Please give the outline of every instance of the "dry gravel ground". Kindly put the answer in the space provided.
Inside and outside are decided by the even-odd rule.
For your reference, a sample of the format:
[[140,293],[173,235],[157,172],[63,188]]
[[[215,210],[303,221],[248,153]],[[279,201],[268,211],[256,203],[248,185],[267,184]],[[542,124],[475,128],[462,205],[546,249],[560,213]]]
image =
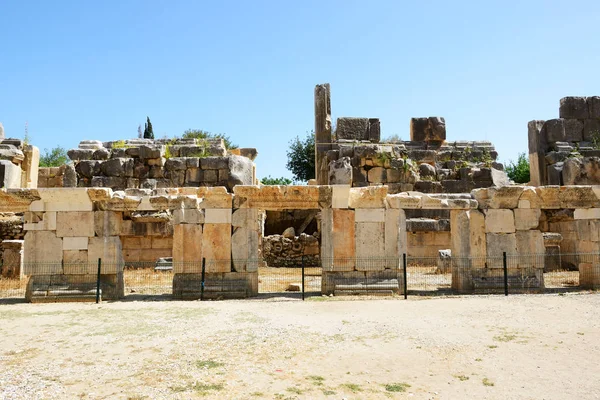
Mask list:
[[95,304],[0,304],[0,399],[101,399],[187,399],[191,398],[238,399],[371,399],[384,398],[441,399],[600,399],[600,294],[568,294],[564,295],[495,296],[364,300],[314,297],[304,302],[284,299],[205,302],[126,302]]

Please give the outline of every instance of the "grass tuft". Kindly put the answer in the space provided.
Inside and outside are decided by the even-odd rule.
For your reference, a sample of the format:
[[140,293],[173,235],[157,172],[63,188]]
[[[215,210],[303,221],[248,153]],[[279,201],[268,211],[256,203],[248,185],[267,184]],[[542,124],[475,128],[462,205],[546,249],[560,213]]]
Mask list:
[[385,387],[386,391],[391,392],[405,392],[407,388],[411,388],[411,385],[406,383],[392,383],[394,384],[389,384],[385,385]]

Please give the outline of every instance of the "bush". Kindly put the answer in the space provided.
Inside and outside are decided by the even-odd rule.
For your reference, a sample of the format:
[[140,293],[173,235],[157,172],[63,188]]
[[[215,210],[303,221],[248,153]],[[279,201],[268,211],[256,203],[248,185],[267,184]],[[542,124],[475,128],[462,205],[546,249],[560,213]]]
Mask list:
[[506,172],[509,178],[516,183],[528,183],[530,180],[530,168],[528,159],[524,153],[520,153],[518,156],[518,159],[516,163],[510,160],[506,167]]
[[53,150],[44,149],[44,154],[40,155],[39,166],[42,167],[57,167],[62,165],[67,164],[68,160],[67,151],[63,148],[59,146],[52,149]]
[[223,139],[226,149],[237,149],[239,146],[236,144],[232,143],[228,135],[222,134],[213,134],[209,132],[201,130],[193,129],[187,129],[183,134],[182,138],[187,139],[209,139],[218,138]]
[[283,177],[275,178],[269,176],[262,179],[261,182],[264,185],[290,185],[293,183],[291,179]]

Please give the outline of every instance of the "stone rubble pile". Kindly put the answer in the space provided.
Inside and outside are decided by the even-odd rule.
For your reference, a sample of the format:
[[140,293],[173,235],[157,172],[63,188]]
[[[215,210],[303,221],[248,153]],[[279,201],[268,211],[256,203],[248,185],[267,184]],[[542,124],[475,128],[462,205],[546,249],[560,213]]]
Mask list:
[[316,235],[308,235],[303,233],[299,236],[287,237],[283,235],[270,235],[263,238],[263,253],[266,264],[270,267],[302,267],[302,258],[304,255],[304,266],[319,266],[320,243]]

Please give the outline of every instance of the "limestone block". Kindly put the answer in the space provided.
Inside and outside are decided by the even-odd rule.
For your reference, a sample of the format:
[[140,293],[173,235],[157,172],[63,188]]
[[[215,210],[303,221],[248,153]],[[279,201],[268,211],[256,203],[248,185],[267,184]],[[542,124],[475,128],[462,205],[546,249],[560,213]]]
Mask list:
[[385,222],[356,222],[355,226],[356,248],[356,270],[361,271],[383,270],[385,267]]
[[559,197],[560,187],[558,186],[544,186],[535,188],[535,192],[542,202],[542,209],[557,209],[561,208],[561,202]]
[[0,181],[1,187],[6,188],[21,188],[21,168],[17,165],[8,160],[0,160]]
[[173,251],[174,273],[201,273],[201,263],[203,255],[202,247],[203,243],[203,225],[182,224],[174,226],[173,245]]
[[88,241],[88,264],[96,264],[100,258],[102,261],[102,274],[110,274],[121,273],[123,269],[123,264],[122,247],[120,238],[117,236],[108,236],[106,237],[90,237]]
[[600,208],[589,208],[585,209],[575,209],[574,214],[574,219],[576,220],[593,219],[600,219]]
[[23,256],[24,240],[2,240],[2,251],[3,249],[2,258],[3,262],[0,271],[3,277],[21,279],[25,278],[23,264]]
[[451,249],[453,257],[485,257],[487,253],[487,248],[485,222],[485,217],[483,213],[477,210],[450,210],[451,222],[450,221],[451,230]]
[[396,209],[389,209],[385,211],[385,246],[386,268],[395,269],[400,268],[400,264],[402,261],[403,254],[406,254],[408,250],[407,245],[406,218],[404,210]]
[[543,260],[546,251],[542,232],[538,230],[531,230],[529,231],[520,231],[516,232],[516,238],[517,252],[519,255],[519,266],[524,267],[532,267],[543,268],[544,264]]
[[232,209],[205,209],[205,223],[216,224],[232,224]]
[[502,187],[492,187],[472,190],[471,194],[478,203],[480,209],[492,208],[493,209],[513,209],[518,207],[518,202],[521,196],[524,191],[525,187],[521,186],[506,186]]
[[369,118],[357,118],[345,117],[343,118],[338,118],[335,132],[337,139],[354,140],[369,140]]
[[63,238],[63,250],[87,250],[88,246],[88,237],[67,237]]
[[56,236],[55,232],[45,231],[30,231],[25,234],[24,249],[24,275],[45,275],[58,274],[62,273],[63,247],[62,239]]
[[36,203],[36,210],[32,209],[31,211],[93,211],[93,205],[88,194],[88,189],[84,188],[46,188],[42,189],[38,189],[41,203]]
[[545,134],[546,139],[548,143],[565,142],[565,132],[564,119],[550,119],[552,120],[547,120],[544,124],[542,128],[542,134]]
[[578,240],[576,243],[576,252],[579,253],[589,253],[598,254],[600,251],[600,243],[589,240]]
[[173,239],[168,237],[152,237],[151,240],[151,247],[154,249],[172,249],[173,245]]
[[599,235],[600,225],[600,221],[596,220],[578,220],[574,222],[575,226],[578,240],[600,241]]
[[201,187],[196,190],[196,196],[200,199],[198,207],[202,209],[207,208],[226,208],[231,209],[232,205],[233,195],[227,192],[227,189],[224,187]]
[[56,235],[59,237],[91,237],[95,236],[95,231],[94,212],[85,212],[76,211],[72,212],[57,212],[56,231]]
[[328,181],[329,185],[351,185],[353,178],[353,170],[350,157],[343,157],[337,160],[329,162],[329,176]]
[[173,224],[201,224],[205,222],[204,210],[192,209],[177,209],[173,211]]
[[349,185],[333,185],[332,188],[332,208],[337,209],[347,209],[349,202],[349,197],[351,186]]
[[589,118],[589,113],[587,99],[586,97],[565,97],[560,100],[559,114],[560,118],[571,119],[584,119]]
[[579,263],[579,283],[582,288],[591,289],[596,289],[600,288],[600,264],[596,263]]
[[561,208],[585,208],[600,207],[600,201],[591,186],[564,186],[558,191]]
[[40,153],[38,148],[34,146],[30,145],[25,145],[23,149],[24,154],[25,158],[21,166],[22,170],[23,170],[21,187],[26,188],[38,188],[39,163]]
[[521,231],[526,230],[535,229],[539,226],[539,222],[541,215],[541,209],[529,209],[519,208],[514,210],[514,214],[515,226],[516,230]]
[[333,263],[334,259],[335,243],[333,234],[334,230],[334,209],[326,208],[321,211],[321,224],[320,228],[321,240],[321,264],[324,271],[332,271],[334,267]]
[[446,130],[445,119],[441,117],[431,117],[427,118],[411,118],[410,125],[410,135],[411,141],[442,141],[446,140]]
[[387,196],[386,201],[390,208],[401,209],[418,209],[422,208],[422,199],[423,195],[419,193],[411,192],[405,192],[407,193],[402,193],[390,195]]
[[231,238],[232,257],[233,267],[236,272],[245,272],[248,264],[249,256],[249,230],[244,227],[236,227]]
[[349,194],[349,207],[354,209],[361,208],[385,208],[387,193],[387,186],[380,186],[377,187],[351,188]]
[[235,155],[230,155],[228,158],[228,166],[224,168],[218,168],[221,170],[228,170],[227,185],[229,190],[233,190],[234,187],[238,185],[253,185],[253,171],[254,163],[249,158]]
[[245,186],[238,185],[233,189],[234,195],[234,208],[253,208],[265,210],[306,209],[321,209],[331,207],[332,195],[332,191],[331,186]]
[[224,223],[205,223],[203,232],[202,249],[203,255],[206,260],[206,272],[231,272],[231,225]]
[[122,213],[113,211],[95,211],[94,214],[94,229],[96,236],[116,236],[121,235],[122,225]]
[[353,271],[355,260],[355,213],[353,210],[333,209],[333,230],[332,234],[333,244],[333,255],[334,259],[332,271]]
[[518,208],[543,208],[543,201],[538,195],[534,187],[524,187],[524,189],[520,197],[519,196]]
[[64,274],[69,275],[97,274],[97,263],[88,263],[88,250],[64,250],[63,255],[64,264],[63,266]]
[[368,171],[367,176],[368,182],[373,183],[385,183],[387,182],[386,173],[386,169],[381,167],[375,167],[373,168],[372,168]]
[[486,233],[515,233],[515,222],[514,215],[512,210],[498,209],[489,209],[485,211],[485,225]]
[[[487,257],[495,259],[488,263],[489,268],[502,268],[503,264],[501,260],[503,256],[503,252],[506,252],[508,256],[517,254],[517,238],[515,233],[486,233],[486,239]],[[542,246],[543,244],[543,238],[542,240]]]
[[355,209],[355,220],[358,224],[358,222],[385,222],[385,209],[381,208],[382,209]]
[[584,125],[581,121],[574,119],[567,119],[564,121],[565,137],[565,141],[570,142],[581,142],[583,139],[583,129]]

